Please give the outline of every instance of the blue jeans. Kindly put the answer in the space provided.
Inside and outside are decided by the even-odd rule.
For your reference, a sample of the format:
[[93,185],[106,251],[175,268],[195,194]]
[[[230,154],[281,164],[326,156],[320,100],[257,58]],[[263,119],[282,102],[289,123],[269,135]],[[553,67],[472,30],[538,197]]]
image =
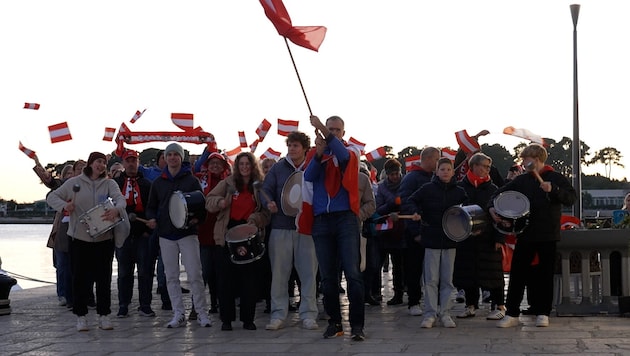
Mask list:
[[57,295],[61,297],[65,297],[68,304],[72,305],[73,301],[72,294],[72,273],[70,261],[70,252],[63,252],[56,250],[52,250],[55,256],[56,266]]
[[153,274],[155,264],[155,260],[151,251],[151,242],[149,236],[131,236],[126,239],[124,245],[120,248],[116,248],[116,258],[118,262],[118,279],[117,277],[119,306],[123,306],[128,307],[131,302],[133,294],[134,276],[135,267],[137,264],[139,305],[142,307],[150,307],[152,298]]
[[437,249],[425,248],[424,268],[425,304],[424,317],[441,317],[450,316],[450,311],[452,307],[452,296],[455,290],[453,283],[453,279],[454,263],[456,255],[456,248],[446,249]]
[[323,214],[316,216],[313,224],[312,233],[321,276],[321,286],[324,299],[324,307],[326,312],[330,317],[329,324],[340,324],[341,320],[338,274],[340,265],[344,273],[347,283],[349,306],[349,321],[352,328],[363,328],[365,315],[364,294],[364,285],[362,275],[360,271],[360,229],[358,217],[351,211],[338,212]]

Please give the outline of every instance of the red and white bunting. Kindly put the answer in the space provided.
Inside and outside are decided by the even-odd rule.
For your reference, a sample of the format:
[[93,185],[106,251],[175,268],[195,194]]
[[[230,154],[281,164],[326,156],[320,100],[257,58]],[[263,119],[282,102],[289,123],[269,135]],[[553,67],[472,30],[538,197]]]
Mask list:
[[360,151],[363,155],[366,144],[359,141],[353,137],[350,137],[348,143],[350,146],[354,146],[358,148]]
[[239,140],[240,144],[240,147],[245,148],[247,148],[248,147],[244,131],[238,131]]
[[39,110],[40,106],[40,104],[36,103],[29,103],[25,102],[24,107],[24,109]]
[[271,148],[268,148],[260,157],[261,160],[267,158],[271,158],[275,160],[277,162],[281,155],[281,152],[276,151]]
[[256,130],[256,134],[257,134],[260,140],[258,141],[262,142],[271,127],[271,123],[265,119],[263,119],[263,120]]
[[193,114],[185,113],[172,113],[171,115],[171,119],[173,123],[174,124],[183,130],[186,131],[192,130],[194,125],[193,120],[194,115]]
[[103,140],[111,142],[112,141],[115,134],[116,129],[115,128],[111,128],[107,127],[105,129]]
[[415,156],[410,156],[405,158],[405,169],[408,170],[410,169],[415,162],[420,162],[421,160],[421,156],[419,155],[413,155]]
[[367,160],[370,162],[372,162],[378,159],[385,158],[386,154],[386,151],[384,147],[381,147],[377,149],[368,153],[365,155]]
[[50,133],[51,143],[56,143],[64,141],[71,140],[72,139],[67,122],[63,122],[58,124],[48,126],[49,132]]
[[236,158],[239,153],[241,153],[241,147],[239,146],[234,149],[229,151],[226,151],[225,154],[232,165],[233,164],[234,164]]
[[503,131],[504,134],[506,134],[518,137],[524,138],[531,141],[532,142],[537,143],[543,145],[545,144],[544,139],[540,136],[526,129],[520,128],[515,128],[511,126],[507,126]]
[[299,121],[287,120],[283,120],[279,118],[278,119],[278,134],[282,136],[288,136],[290,133],[298,130]]
[[19,149],[30,158],[34,160],[36,156],[36,152],[32,150],[27,148],[23,145],[21,141],[19,141]]
[[449,158],[452,161],[454,161],[457,153],[458,152],[449,148],[442,148],[441,151],[441,157]]
[[130,121],[131,123],[135,123],[144,113],[146,110],[145,108],[142,112],[138,111],[134,114]]
[[461,149],[466,153],[472,153],[476,152],[480,150],[480,146],[477,140],[468,135],[467,130],[462,130],[455,133],[456,139]]

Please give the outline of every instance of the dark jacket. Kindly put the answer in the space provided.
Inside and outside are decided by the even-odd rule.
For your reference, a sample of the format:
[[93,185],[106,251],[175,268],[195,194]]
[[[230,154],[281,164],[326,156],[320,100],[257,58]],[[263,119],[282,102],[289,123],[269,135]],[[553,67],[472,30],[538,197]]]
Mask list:
[[459,187],[454,177],[447,183],[442,182],[437,176],[433,176],[430,182],[425,184],[418,190],[413,193],[409,198],[409,202],[414,204],[415,210],[408,212],[412,214],[416,212],[421,215],[421,228],[422,244],[425,248],[440,249],[456,248],[457,243],[449,239],[443,231],[442,220],[445,211],[452,206],[466,203],[468,199],[466,193],[463,188]]
[[[413,214],[416,208],[413,202],[408,200],[411,195],[425,184],[431,181],[433,174],[434,173],[423,170],[418,166],[414,166],[410,171],[406,173],[402,180],[401,184],[398,190],[398,195],[400,196],[402,204],[400,213],[405,215],[409,214]],[[420,222],[415,222],[408,218],[405,222],[405,234],[408,242],[413,240],[414,237],[420,234],[421,227]]]
[[[152,183],[146,210],[146,215],[148,219],[156,219],[158,236],[171,240],[177,240],[190,235],[197,235],[197,226],[195,225],[182,229],[178,229],[172,224],[169,211],[170,200],[174,191],[180,191],[185,193],[195,191],[202,191],[199,180],[192,174],[189,162],[183,162],[181,169],[175,176],[171,176],[167,166],[164,168],[160,176]],[[205,218],[205,212],[202,205],[201,210],[196,212],[195,216],[201,223]]]
[[522,233],[518,235],[518,239],[526,241],[560,241],[560,223],[562,205],[569,206],[573,205],[577,197],[576,192],[566,177],[550,169],[540,174],[543,180],[551,182],[552,186],[551,192],[547,193],[540,188],[540,184],[534,175],[529,173],[520,175],[496,191],[488,203],[488,208],[494,207],[494,198],[501,193],[505,191],[516,191],[525,195],[529,200],[530,206],[529,223]]
[[[401,201],[397,190],[391,191],[390,188],[389,179],[385,179],[378,183],[378,187],[375,198],[376,204],[376,212],[380,217],[391,213],[399,213],[401,208]],[[403,237],[404,233],[404,220],[396,220],[393,229],[384,231],[379,231],[377,234],[383,248],[404,248],[405,245]]]
[[[138,171],[136,180],[136,184],[138,184],[140,192],[140,197],[142,204],[142,210],[137,209],[136,204],[129,204],[129,200],[127,196],[128,193],[124,191],[128,177],[124,172],[114,179],[118,185],[123,195],[128,203],[126,207],[127,213],[134,213],[139,218],[146,219],[146,209],[152,183],[143,176],[142,172]],[[130,236],[135,237],[143,236],[145,233],[150,235],[152,230],[147,227],[145,223],[138,221],[130,221],[131,227]]]

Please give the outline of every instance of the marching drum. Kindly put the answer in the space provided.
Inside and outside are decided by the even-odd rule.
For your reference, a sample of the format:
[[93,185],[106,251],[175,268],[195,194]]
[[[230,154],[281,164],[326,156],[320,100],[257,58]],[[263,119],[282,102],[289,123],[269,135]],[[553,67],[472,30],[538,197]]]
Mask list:
[[504,220],[510,221],[510,224],[494,223],[494,226],[496,230],[504,234],[518,234],[522,233],[529,223],[530,203],[527,197],[522,193],[515,191],[504,191],[494,198],[494,204],[495,212]]
[[238,264],[245,264],[253,262],[261,258],[265,251],[265,245],[259,230],[256,226],[248,224],[242,224],[233,227],[226,232],[225,240],[230,253],[230,258],[233,263]]
[[102,215],[110,209],[114,209],[115,207],[111,198],[108,199],[87,211],[79,217],[79,221],[87,226],[87,232],[92,238],[96,238],[99,236],[112,229],[123,221],[119,216],[116,221],[103,220]]
[[462,206],[456,205],[447,209],[444,214],[442,220],[443,230],[449,239],[456,242],[460,242],[466,239],[471,235],[479,234],[485,227],[487,223],[486,215],[483,209],[477,205]]
[[175,191],[171,196],[169,203],[169,215],[173,226],[179,229],[187,229],[191,218],[199,215],[201,212],[205,211],[205,197],[201,191],[183,192],[179,191]]
[[302,207],[302,191],[303,171],[294,171],[289,177],[285,183],[282,190],[281,198],[282,206],[282,210],[285,215],[295,217],[300,211]]

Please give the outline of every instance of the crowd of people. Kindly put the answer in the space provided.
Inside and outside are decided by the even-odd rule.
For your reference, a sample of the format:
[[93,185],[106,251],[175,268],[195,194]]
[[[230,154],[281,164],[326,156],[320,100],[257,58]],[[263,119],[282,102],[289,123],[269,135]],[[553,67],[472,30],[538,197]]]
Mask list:
[[[46,201],[58,212],[49,241],[57,271],[57,293],[60,305],[69,307],[77,317],[77,331],[90,330],[86,316],[90,308],[97,309],[99,328],[110,331],[112,263],[117,258],[118,318],[128,317],[133,300],[134,280],[137,272],[138,315],[154,318],[152,290],[156,279],[162,309],[173,311],[166,328],[184,327],[192,319],[204,328],[212,325],[212,314],[218,314],[223,332],[232,330],[237,315],[245,330],[256,330],[256,304],[264,300],[270,318],[264,329],[272,331],[290,326],[289,311],[297,309],[302,329],[319,330],[318,320],[328,320],[322,337],[333,338],[344,334],[340,295],[347,292],[351,339],[364,341],[365,305],[380,305],[383,300],[381,279],[384,266],[392,270],[393,293],[386,306],[406,304],[409,316],[423,316],[419,328],[457,327],[450,314],[457,290],[462,291],[466,307],[457,319],[476,317],[483,290],[492,306],[485,318],[498,321],[497,327],[516,327],[525,290],[538,327],[548,326],[552,303],[553,266],[560,233],[561,208],[574,203],[577,194],[567,179],[545,164],[547,156],[544,146],[532,143],[519,154],[522,161],[504,180],[495,170],[491,157],[470,146],[462,147],[455,162],[441,156],[440,149],[425,146],[418,161],[403,169],[398,159],[386,159],[380,179],[358,150],[344,141],[345,122],[335,115],[323,122],[316,116],[310,117],[314,138],[298,130],[287,135],[285,158],[260,160],[249,152],[241,152],[232,163],[211,144],[199,156],[187,157],[180,143],[170,143],[156,155],[154,167],[140,166],[138,152],[126,148],[118,158],[93,151],[86,160],[64,168],[60,179],[52,179],[37,162],[35,171],[51,190]],[[496,198],[506,191],[517,191],[529,200],[528,225],[517,234],[506,300],[502,254],[507,229],[513,224],[494,204]],[[443,216],[450,207],[472,205],[484,211],[487,225],[458,242],[446,233]],[[180,276],[181,265],[186,272],[193,307],[187,316]],[[296,308],[291,302],[296,284],[300,298]],[[323,311],[318,310],[317,299],[322,295]],[[294,190],[300,193],[299,203],[295,202]],[[468,138],[475,143],[482,133]]]

